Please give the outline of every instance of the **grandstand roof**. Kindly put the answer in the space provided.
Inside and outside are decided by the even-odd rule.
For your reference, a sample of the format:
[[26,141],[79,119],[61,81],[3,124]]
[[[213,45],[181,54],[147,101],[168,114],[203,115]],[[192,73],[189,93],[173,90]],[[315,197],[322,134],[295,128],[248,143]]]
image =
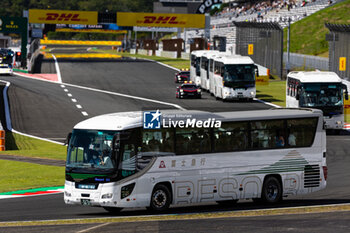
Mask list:
[[271,29],[278,30],[282,30],[281,26],[277,23],[270,23],[266,22],[261,23],[255,22],[233,22],[233,24],[237,27],[242,27],[259,28]]

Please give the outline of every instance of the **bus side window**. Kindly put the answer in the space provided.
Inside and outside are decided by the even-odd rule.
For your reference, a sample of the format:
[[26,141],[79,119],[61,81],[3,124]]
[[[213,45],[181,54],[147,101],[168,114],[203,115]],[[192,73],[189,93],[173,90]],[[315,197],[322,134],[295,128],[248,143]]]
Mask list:
[[317,123],[318,119],[316,118],[301,118],[303,119],[299,119],[287,120],[288,134],[288,146],[293,147],[307,147],[312,145],[316,132]]
[[147,130],[143,131],[142,140],[142,152],[174,152],[174,143],[173,130],[171,129],[163,129],[161,130]]
[[221,128],[217,129],[214,130],[214,146],[215,152],[227,152],[234,151],[243,150],[247,149],[248,141],[248,123],[244,122],[228,122],[222,124]]
[[211,152],[211,148],[210,135],[208,129],[177,129],[176,132],[176,154],[179,155],[188,154],[207,153]]
[[284,147],[285,145],[284,125],[284,121],[282,120],[276,120],[272,121],[257,121],[251,122],[251,134],[252,148],[257,148],[255,149],[264,148],[275,148]]

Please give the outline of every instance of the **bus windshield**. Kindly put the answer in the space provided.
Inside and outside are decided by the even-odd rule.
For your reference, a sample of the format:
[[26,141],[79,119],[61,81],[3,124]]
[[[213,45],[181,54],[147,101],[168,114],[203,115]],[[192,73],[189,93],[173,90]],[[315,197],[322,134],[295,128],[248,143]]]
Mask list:
[[300,107],[312,107],[333,106],[343,106],[343,92],[341,84],[335,83],[305,83],[302,84],[300,100]]
[[[66,166],[66,169],[80,173],[101,174],[119,174],[120,179],[131,175],[137,172],[136,162],[137,162],[136,156],[141,149],[139,140],[139,131],[135,129],[133,130],[117,131],[95,130],[88,130],[74,129],[69,143]],[[113,147],[115,151],[113,154]]]
[[256,70],[255,65],[251,64],[247,64],[249,65],[225,65],[224,68],[224,72],[223,79],[224,77],[225,86],[229,85],[230,86],[243,85],[247,85],[251,84],[255,82],[255,72]]
[[68,149],[66,167],[69,168],[75,168],[93,170],[103,170],[114,169],[116,162],[112,155],[112,144],[113,138],[116,132],[108,131],[86,130],[73,130],[72,135]]

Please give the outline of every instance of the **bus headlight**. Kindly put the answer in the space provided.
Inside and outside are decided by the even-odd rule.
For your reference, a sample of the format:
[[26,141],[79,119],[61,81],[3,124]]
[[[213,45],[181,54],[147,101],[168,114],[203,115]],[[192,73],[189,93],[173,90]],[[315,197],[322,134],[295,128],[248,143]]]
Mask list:
[[66,197],[71,197],[71,193],[70,193],[66,191],[64,193]]
[[104,199],[109,199],[113,197],[113,194],[111,193],[106,193],[108,194],[103,194],[101,198]]
[[252,91],[250,94],[253,96],[254,94],[255,96],[255,92]]
[[183,89],[180,89],[180,93],[183,93],[184,92]]
[[336,123],[337,125],[341,125],[343,123],[341,121],[337,121]]
[[197,92],[200,93],[201,91],[201,89],[197,89]]
[[130,196],[135,186],[135,183],[133,183],[122,187],[121,190],[121,199],[122,199],[129,196],[129,194]]

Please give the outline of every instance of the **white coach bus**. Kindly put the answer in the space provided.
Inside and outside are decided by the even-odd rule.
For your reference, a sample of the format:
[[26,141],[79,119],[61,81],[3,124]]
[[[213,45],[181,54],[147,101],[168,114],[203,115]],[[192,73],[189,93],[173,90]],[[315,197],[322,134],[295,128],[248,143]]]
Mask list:
[[286,107],[293,108],[297,108],[301,107],[321,109],[323,112],[326,129],[342,129],[344,121],[344,91],[345,93],[345,99],[348,99],[348,94],[346,86],[342,83],[342,79],[334,72],[310,71],[312,72],[291,72],[287,75],[286,88]]
[[201,81],[201,61],[202,55],[208,52],[210,50],[196,50],[192,52],[191,53],[191,58],[190,56],[191,61],[190,68],[190,80],[197,85],[199,85],[200,87]]
[[220,98],[224,100],[235,99],[243,99],[252,100],[256,95],[255,78],[257,74],[258,77],[258,69],[251,58],[246,56],[234,55],[228,56],[220,56],[214,58],[213,69],[212,81],[210,81],[210,92],[218,99]]
[[210,89],[210,81],[212,78],[214,69],[213,66],[215,57],[222,56],[228,56],[232,54],[229,52],[221,52],[213,50],[207,52],[202,55],[201,64],[201,70],[200,74],[201,76],[201,80],[200,85],[203,90],[209,91]]
[[[146,207],[155,211],[163,211],[171,205],[189,203],[216,202],[230,205],[240,199],[250,198],[272,204],[279,202],[286,196],[311,193],[325,188],[327,176],[326,155],[326,137],[324,129],[322,112],[317,109],[275,109],[254,111],[213,113],[197,111],[186,112],[175,110],[163,110],[160,114],[159,129],[145,129],[142,120],[145,113],[139,112],[130,112],[110,114],[95,117],[77,124],[68,138],[69,143],[66,165],[66,177],[64,193],[65,204],[95,206],[102,207],[111,212],[117,212],[122,208]],[[154,119],[158,116],[152,114]]]

